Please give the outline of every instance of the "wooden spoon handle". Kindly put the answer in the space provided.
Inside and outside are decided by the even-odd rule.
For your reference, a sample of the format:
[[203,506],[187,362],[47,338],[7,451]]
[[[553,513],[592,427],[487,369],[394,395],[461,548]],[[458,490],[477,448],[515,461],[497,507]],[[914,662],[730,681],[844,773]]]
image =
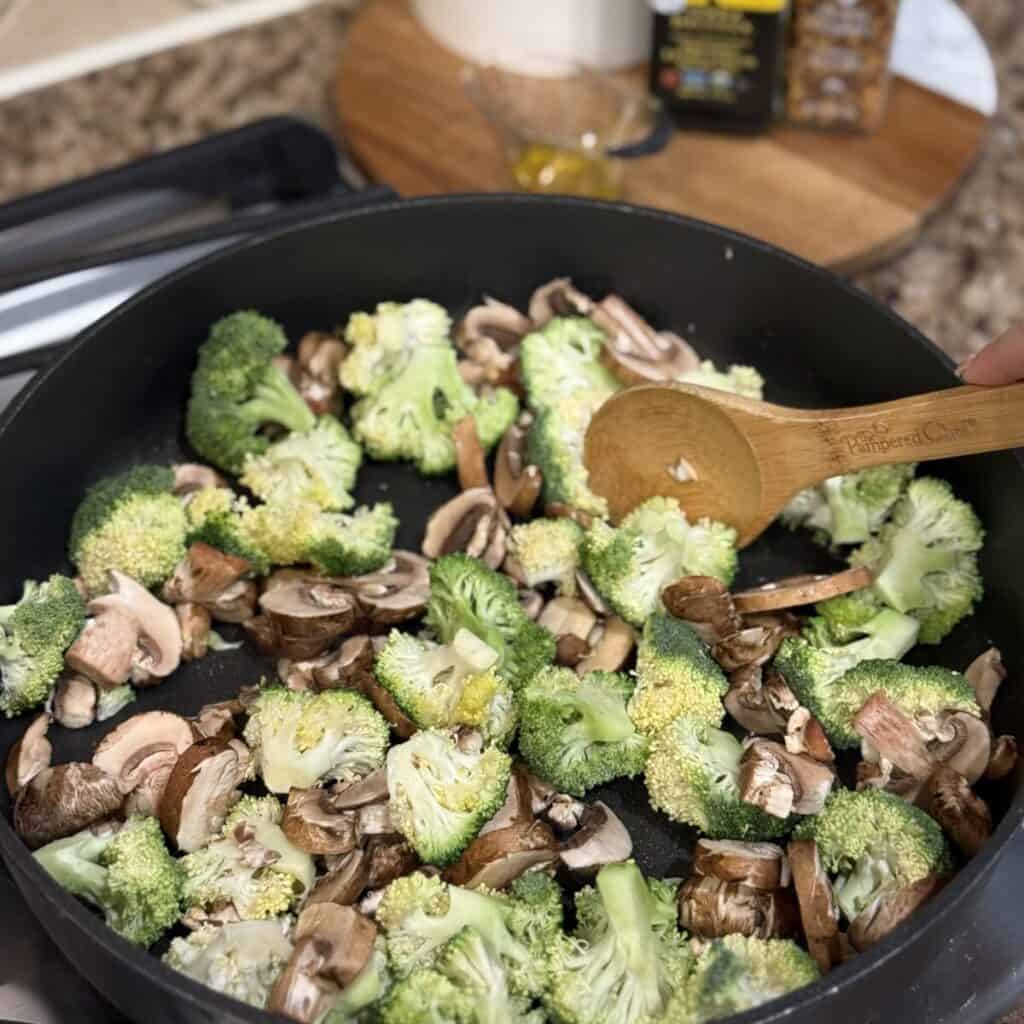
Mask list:
[[828,475],[850,472],[882,464],[926,461],[978,453],[1024,447],[1024,382],[1000,387],[976,387],[964,386],[881,404],[824,412],[818,426],[830,466]]

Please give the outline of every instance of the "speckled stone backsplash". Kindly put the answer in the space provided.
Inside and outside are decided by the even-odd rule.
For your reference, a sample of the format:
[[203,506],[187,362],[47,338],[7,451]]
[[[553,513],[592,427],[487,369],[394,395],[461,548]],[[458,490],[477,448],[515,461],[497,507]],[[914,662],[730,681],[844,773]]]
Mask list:
[[[0,200],[36,190],[263,116],[288,112],[303,116],[329,129],[332,125],[328,87],[335,68],[352,0],[344,0],[298,15],[130,63],[0,104]],[[986,154],[950,208],[940,213],[912,248],[889,266],[857,276],[858,284],[896,309],[959,360],[1024,314],[1024,160],[1020,159],[1024,126],[1024,21],[1019,0],[961,0],[994,51],[1001,89],[1000,110]]]

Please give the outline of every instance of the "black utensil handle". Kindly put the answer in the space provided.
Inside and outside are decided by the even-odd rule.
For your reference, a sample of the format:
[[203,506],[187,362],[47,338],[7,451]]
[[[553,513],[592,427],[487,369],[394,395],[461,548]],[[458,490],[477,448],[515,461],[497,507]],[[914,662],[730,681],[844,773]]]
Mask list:
[[644,139],[609,150],[609,155],[618,158],[629,158],[653,155],[664,149],[670,141],[675,131],[675,124],[668,112],[664,109],[659,109],[650,134]]

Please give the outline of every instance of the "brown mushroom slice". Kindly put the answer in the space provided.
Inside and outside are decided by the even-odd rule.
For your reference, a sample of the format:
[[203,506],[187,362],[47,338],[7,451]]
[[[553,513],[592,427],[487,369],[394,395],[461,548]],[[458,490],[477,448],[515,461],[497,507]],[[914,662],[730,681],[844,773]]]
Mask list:
[[976,699],[984,714],[988,715],[999,688],[1007,674],[999,648],[992,647],[975,659],[965,671],[964,675],[974,690]]
[[992,834],[992,816],[987,804],[971,790],[970,786],[963,776],[947,766],[940,765],[926,782],[918,799],[919,803],[938,823],[964,856],[969,859],[975,856]]
[[786,724],[786,731],[784,741],[787,751],[796,754],[805,754],[822,763],[831,764],[835,762],[835,754],[820,722],[804,707],[798,707],[790,716]]
[[195,602],[187,601],[175,605],[175,612],[182,638],[182,660],[194,660],[202,658],[208,653],[211,618],[206,608]]
[[735,593],[733,599],[736,610],[742,614],[788,609],[808,605],[864,589],[873,583],[873,572],[862,565],[833,574],[803,574],[765,583],[753,588]]
[[65,654],[65,664],[68,669],[82,674],[99,685],[110,688],[122,685],[130,678],[133,662],[136,656],[139,631],[134,618],[120,611],[110,610],[88,619],[74,642]]
[[567,634],[558,638],[556,642],[555,659],[555,664],[564,667],[574,668],[582,661],[589,651],[589,644],[584,640],[571,634]]
[[277,979],[269,995],[266,1007],[268,1011],[287,1017],[302,1024],[312,1024],[323,1019],[340,994],[339,988],[333,981],[320,973],[325,964],[325,952],[316,938],[309,937],[301,941],[297,941],[287,965]]
[[964,776],[969,784],[973,785],[984,775],[991,755],[992,737],[988,726],[983,720],[964,712],[957,712],[941,718],[934,739],[928,746],[934,759]]
[[928,778],[934,769],[935,762],[912,718],[906,714],[882,692],[872,694],[853,718],[854,730],[881,755],[906,774],[921,780]]
[[786,887],[789,882],[789,868],[783,849],[776,844],[765,842],[746,842],[701,838],[697,842],[694,852],[693,869],[696,874],[713,877],[722,881],[739,883],[757,890],[770,891]]
[[335,783],[325,794],[326,804],[333,810],[337,811],[357,809],[372,804],[382,803],[389,799],[386,767],[382,767],[356,781]]
[[[743,728],[756,735],[769,735],[782,734],[786,731],[789,718],[799,707],[798,701],[775,671],[765,672],[762,665],[747,665],[730,673],[730,687],[723,699],[726,710]],[[781,684],[772,690],[770,683],[776,679]]]
[[504,352],[515,353],[522,338],[533,327],[531,320],[514,307],[489,296],[484,296],[483,302],[469,310],[456,328],[455,337],[461,349],[473,357],[473,344],[483,339],[491,340]]
[[480,559],[492,569],[497,569],[505,559],[509,526],[506,514],[489,488],[477,487],[465,491],[436,510],[428,520],[421,550],[427,558],[436,559],[446,554],[461,552]]
[[52,757],[52,745],[46,736],[51,720],[48,714],[40,713],[33,720],[19,739],[13,744],[8,753],[6,764],[6,782],[9,793],[12,797],[35,776],[50,766]]
[[88,609],[92,614],[101,614],[105,611],[116,611],[133,619],[138,630],[138,651],[132,665],[153,677],[166,678],[180,665],[182,646],[181,632],[173,609],[156,598],[144,587],[132,578],[116,570],[112,570],[110,575],[114,591],[90,602]]
[[415,723],[401,710],[391,694],[372,677],[366,683],[364,691],[365,695],[374,705],[376,709],[391,725],[397,738],[406,739],[412,736],[417,730]]
[[198,850],[221,829],[228,811],[240,796],[238,787],[246,777],[251,761],[250,751],[242,741],[211,738],[196,742],[178,757],[168,777],[159,805],[159,818],[164,832],[178,849],[186,853]]
[[240,700],[235,699],[204,705],[191,721],[195,740],[210,738],[232,739],[235,733],[235,718],[246,710]]
[[792,890],[787,889],[761,890],[740,883],[724,881],[716,877],[694,875],[680,887],[678,899],[680,927],[699,937],[710,939],[735,934],[764,939],[795,937],[799,929],[799,916]]
[[712,649],[712,655],[726,673],[751,665],[763,665],[774,656],[785,636],[784,627],[780,625],[749,625],[715,643]]
[[359,815],[354,811],[339,811],[332,808],[328,801],[326,792],[319,788],[293,789],[289,792],[281,823],[282,830],[291,842],[300,849],[312,854],[346,854],[358,845],[357,823]]
[[350,984],[366,966],[372,954],[377,934],[377,925],[350,907],[326,903],[319,903],[302,910],[296,923],[294,936],[296,943],[313,937],[322,950],[324,961],[319,973],[328,977],[342,988]]
[[369,872],[368,856],[361,848],[355,848],[340,858],[340,862],[331,868],[327,874],[320,876],[304,903],[307,907],[317,903],[326,902],[341,905],[354,905],[368,886]]
[[832,768],[812,758],[791,753],[777,742],[758,738],[749,742],[741,759],[739,781],[741,799],[776,817],[785,818],[791,813],[810,815],[820,813],[835,781],[835,774]]
[[543,822],[534,820],[516,823],[478,836],[467,848],[457,862],[445,870],[443,878],[450,883],[472,889],[482,886],[500,890],[522,875],[530,871],[553,866],[558,858],[558,843],[550,827]]
[[161,594],[164,600],[172,604],[188,601],[204,603],[213,601],[225,591],[252,571],[252,566],[247,560],[225,553],[203,542],[197,542],[190,545],[184,557],[168,580],[164,583]]
[[362,611],[376,626],[396,625],[422,615],[430,595],[429,562],[416,553],[395,549],[389,564],[376,572],[359,576],[339,579],[335,581],[354,594]]
[[341,635],[353,625],[356,617],[355,601],[346,590],[328,580],[296,580],[263,593],[259,599],[259,604],[264,613],[270,617],[282,634],[297,637],[322,637],[330,639]]
[[318,331],[311,331],[302,337],[296,351],[296,359],[290,375],[292,381],[309,408],[318,416],[326,414],[340,415],[342,408],[339,369],[347,354],[347,348],[343,341],[333,335]]
[[312,674],[317,689],[345,688],[363,691],[367,682],[372,676],[375,654],[370,638],[366,634],[346,638],[327,663],[314,665]]
[[931,875],[904,888],[883,892],[853,920],[848,932],[849,941],[858,952],[865,952],[896,929],[928,900],[942,889],[948,880],[946,876]]
[[501,830],[517,824],[529,823],[534,818],[533,801],[529,775],[521,765],[517,764],[513,766],[506,792],[506,800],[497,813],[483,826],[478,835],[483,836],[489,832]]
[[420,860],[406,841],[370,839],[366,845],[369,868],[367,887],[374,889],[386,886],[396,879],[409,874],[420,866]]
[[568,277],[552,280],[534,290],[529,301],[528,316],[534,327],[542,326],[555,317],[570,316],[589,316],[594,307],[594,301],[576,289]]
[[557,638],[568,636],[575,637],[585,645],[585,649],[589,649],[587,641],[597,622],[597,617],[591,608],[579,598],[562,596],[555,598],[547,603],[537,619],[537,623]]
[[121,808],[124,798],[116,779],[93,764],[73,762],[45,768],[32,777],[18,792],[14,803],[13,820],[15,829],[30,849],[36,849],[54,840],[74,834],[118,812]]
[[826,972],[840,960],[837,942],[839,927],[839,911],[831,883],[821,861],[816,842],[812,840],[795,840],[788,844],[787,851],[804,934],[810,951],[821,969]]
[[173,476],[172,493],[179,498],[203,489],[226,486],[226,481],[215,470],[208,466],[196,463],[183,463],[173,465]]
[[559,855],[562,862],[570,871],[582,877],[590,877],[605,865],[629,860],[633,850],[632,839],[627,829],[607,805],[599,800],[587,806],[579,822],[578,830],[563,842]]
[[529,517],[540,495],[543,483],[543,476],[540,468],[529,462],[527,454],[527,430],[518,424],[513,424],[507,429],[498,446],[494,466],[494,493],[499,503],[509,514],[518,518]]
[[1018,762],[1018,745],[1016,739],[1009,735],[1002,735],[993,740],[991,754],[984,777],[991,780],[998,780],[1006,777],[1012,772]]
[[214,621],[232,624],[241,624],[254,617],[258,593],[258,585],[253,580],[239,580],[225,590],[214,599],[204,604]]
[[356,829],[358,841],[362,843],[368,838],[395,837],[399,835],[391,817],[389,801],[364,804],[356,812]]
[[732,596],[724,584],[716,578],[705,576],[687,576],[677,580],[663,589],[661,597],[667,611],[675,617],[687,622],[709,647],[738,632],[742,626],[742,621],[735,608]]
[[96,720],[98,697],[96,686],[91,680],[80,674],[65,672],[58,679],[52,695],[50,705],[54,719],[65,728],[74,729],[86,728]]
[[576,671],[581,675],[594,671],[617,672],[628,659],[636,644],[636,634],[632,627],[622,619],[613,615],[596,625],[588,635],[589,652],[576,666]]
[[489,487],[489,483],[484,450],[479,437],[475,420],[472,415],[468,415],[457,421],[452,430],[452,438],[456,453],[457,473],[460,486],[463,490]]

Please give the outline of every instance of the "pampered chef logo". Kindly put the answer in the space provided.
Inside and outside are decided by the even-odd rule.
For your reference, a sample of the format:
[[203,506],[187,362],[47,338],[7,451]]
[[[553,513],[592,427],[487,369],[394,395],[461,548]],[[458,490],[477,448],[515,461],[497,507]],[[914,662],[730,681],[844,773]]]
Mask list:
[[928,420],[912,431],[896,434],[892,433],[888,424],[880,421],[854,432],[844,433],[825,432],[833,444],[842,448],[845,454],[867,454],[872,453],[885,454],[907,448],[914,448],[958,440],[973,433],[977,427],[977,421],[973,418],[954,421]]

